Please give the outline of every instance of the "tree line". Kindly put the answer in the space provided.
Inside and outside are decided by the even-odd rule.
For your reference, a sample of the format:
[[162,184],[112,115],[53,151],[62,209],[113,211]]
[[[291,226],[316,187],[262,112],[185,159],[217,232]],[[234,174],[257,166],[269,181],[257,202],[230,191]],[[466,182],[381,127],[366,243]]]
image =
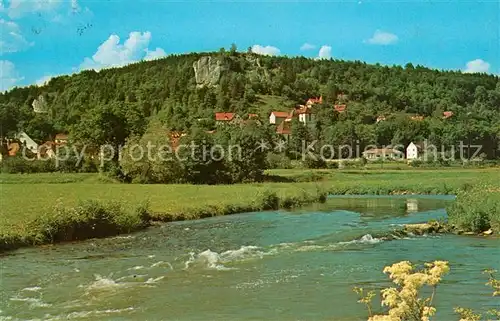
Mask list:
[[[54,77],[44,86],[31,86],[13,89],[0,95],[0,136],[8,136],[22,129],[41,143],[60,132],[68,132],[73,141],[98,146],[105,144],[120,146],[133,137],[143,137],[152,122],[159,122],[165,130],[192,133],[195,129],[210,130],[215,128],[214,113],[223,111],[243,114],[258,113],[265,125],[268,117],[259,106],[259,98],[265,95],[281,96],[297,104],[302,104],[310,97],[323,97],[323,104],[315,107],[316,122],[300,132],[309,139],[334,144],[388,145],[401,144],[427,139],[436,145],[450,147],[461,141],[482,145],[485,155],[491,159],[499,157],[500,127],[500,82],[498,76],[485,74],[466,74],[456,71],[441,71],[413,65],[395,66],[371,65],[360,61],[316,60],[303,57],[276,57],[237,52],[234,46],[230,50],[208,53],[197,53],[170,56],[159,60],[135,63],[124,67],[98,71],[88,70],[69,76]],[[224,68],[217,86],[200,88],[196,83],[193,63],[206,54],[216,58]],[[42,96],[47,106],[45,113],[35,113],[31,104]],[[339,113],[333,109],[333,104],[347,104],[347,112]],[[453,116],[444,120],[442,116],[444,111],[453,111]],[[424,116],[422,121],[411,120],[412,115]],[[385,121],[375,122],[380,115],[387,117]]]

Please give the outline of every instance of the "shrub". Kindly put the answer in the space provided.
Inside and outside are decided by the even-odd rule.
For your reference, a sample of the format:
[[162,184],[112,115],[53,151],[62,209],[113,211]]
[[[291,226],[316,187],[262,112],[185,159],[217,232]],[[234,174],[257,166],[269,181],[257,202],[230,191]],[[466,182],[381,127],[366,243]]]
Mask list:
[[288,169],[292,168],[291,160],[284,153],[278,154],[270,152],[266,156],[266,164],[268,169]]
[[500,229],[500,192],[494,190],[494,188],[489,186],[480,186],[461,191],[457,195],[457,200],[448,207],[448,212],[449,222],[457,228],[469,232],[479,233],[492,228],[496,230]]
[[308,155],[303,162],[305,168],[314,169],[327,168],[326,163],[322,157],[318,156],[310,156]]
[[280,200],[276,193],[268,190],[259,193],[259,194],[256,201],[259,206],[261,210],[273,210],[278,209],[280,204]]
[[409,166],[417,168],[417,167],[421,167],[423,165],[423,161],[418,159],[414,159],[410,161],[409,162]]
[[36,231],[33,238],[35,242],[40,243],[79,240],[98,237],[102,237],[135,231],[149,224],[150,215],[146,204],[140,204],[136,208],[128,209],[116,202],[104,203],[97,201],[92,200],[82,202],[75,207],[71,208],[64,207],[59,204],[55,206],[54,211],[45,215],[37,217],[31,224],[30,230]]

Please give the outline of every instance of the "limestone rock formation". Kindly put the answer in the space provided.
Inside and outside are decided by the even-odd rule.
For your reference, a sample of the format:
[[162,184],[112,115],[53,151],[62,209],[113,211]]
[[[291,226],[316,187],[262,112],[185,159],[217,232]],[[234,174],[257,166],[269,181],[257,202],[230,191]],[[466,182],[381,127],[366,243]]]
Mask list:
[[222,74],[227,68],[219,58],[208,56],[204,56],[199,59],[193,63],[194,73],[195,71],[196,82],[198,87],[213,87],[218,85],[220,79]]
[[48,105],[43,95],[39,95],[39,97],[33,101],[32,105],[34,113],[47,113],[48,111]]

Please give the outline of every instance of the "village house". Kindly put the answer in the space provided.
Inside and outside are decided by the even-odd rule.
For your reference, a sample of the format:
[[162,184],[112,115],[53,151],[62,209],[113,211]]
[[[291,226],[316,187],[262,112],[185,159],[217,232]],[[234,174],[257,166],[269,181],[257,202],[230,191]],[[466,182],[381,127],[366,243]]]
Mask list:
[[290,116],[288,112],[276,111],[272,111],[269,117],[269,124],[278,125]]
[[[6,141],[3,145],[2,150],[3,148],[7,149],[2,152],[0,152],[0,161],[2,161],[4,156],[12,157],[17,155],[21,148],[20,144],[18,142]],[[5,152],[5,155],[2,153]]]
[[379,148],[375,148],[363,152],[363,156],[368,160],[390,159],[398,160],[399,159],[403,159],[404,157],[404,153],[398,150],[390,148],[385,148],[377,149]]
[[386,119],[386,117],[382,115],[380,116],[378,116],[376,120],[376,123],[378,123],[382,121],[385,121]]
[[38,145],[29,135],[24,132],[20,132],[14,137],[31,152],[36,154],[39,146]]
[[283,121],[278,125],[276,129],[276,133],[280,135],[288,142],[290,138],[292,132],[291,129],[291,124],[292,123]]
[[412,142],[407,146],[406,151],[406,156],[407,160],[414,160],[419,158],[419,149],[417,145]]
[[56,154],[55,151],[57,146],[55,142],[51,141],[47,141],[41,145],[40,146],[37,152],[37,157],[38,159],[42,159],[55,158]]
[[443,118],[446,119],[450,118],[455,114],[451,111],[446,111],[444,112],[443,113]]
[[216,126],[224,125],[228,125],[237,124],[241,122],[241,118],[235,113],[225,112],[216,112],[215,115]]
[[68,143],[69,139],[68,135],[63,133],[60,133],[56,134],[53,141],[52,140],[44,142],[38,149],[36,152],[37,156],[38,159],[55,158],[56,156],[56,151],[57,147],[66,145]]
[[306,106],[302,105],[300,105],[298,109],[294,110],[292,117],[293,119],[293,116],[298,115],[298,121],[306,125],[314,121],[314,115],[311,110],[311,109]]
[[346,111],[347,107],[344,103],[343,105],[334,105],[335,112],[336,110],[338,113],[342,113]]
[[322,96],[318,98],[309,98],[306,103],[306,105],[309,109],[310,108],[314,105],[317,104],[321,104],[323,103]]

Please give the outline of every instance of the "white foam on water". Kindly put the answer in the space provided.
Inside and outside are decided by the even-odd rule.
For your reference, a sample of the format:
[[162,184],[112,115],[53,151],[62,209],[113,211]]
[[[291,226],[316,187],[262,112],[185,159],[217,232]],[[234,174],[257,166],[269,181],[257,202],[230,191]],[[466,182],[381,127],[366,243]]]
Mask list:
[[38,286],[33,286],[35,287],[27,287],[21,290],[21,291],[25,291],[36,292],[42,289],[42,288]]
[[234,268],[227,268],[224,264],[251,259],[261,258],[265,255],[268,255],[269,253],[262,252],[259,247],[255,246],[243,246],[236,250],[230,250],[220,253],[212,251],[209,249],[197,254],[193,252],[189,253],[190,257],[185,263],[185,269],[188,269],[192,266],[202,266],[206,268],[220,270],[231,270]]
[[127,271],[134,270],[140,270],[146,268],[143,266],[135,266],[126,270],[129,270]]
[[29,308],[31,309],[38,308],[43,308],[52,306],[51,304],[43,302],[40,298],[24,297],[19,297],[18,296],[10,298],[10,301],[25,302],[29,304]]
[[109,291],[117,289],[126,286],[126,283],[119,283],[114,280],[110,278],[103,277],[100,275],[96,274],[95,276],[94,274],[95,280],[95,281],[88,285],[82,285],[78,286],[81,287],[85,288],[86,294],[88,294],[92,292],[101,291]]
[[325,248],[325,246],[317,245],[303,245],[305,246],[300,246],[294,250],[297,252],[305,252],[317,250],[321,250]]
[[338,244],[342,245],[355,244],[376,244],[382,242],[382,240],[377,238],[372,238],[374,237],[370,234],[366,234],[359,239],[354,240],[345,242],[339,242]]
[[[127,275],[119,278],[114,281],[116,282],[120,282],[126,280],[130,282],[128,284],[131,284],[133,282],[137,283],[138,282],[142,282],[143,279],[149,275],[146,274],[134,274],[130,275]],[[128,285],[126,284],[128,283],[121,283],[119,284]]]
[[[132,307],[127,307],[129,308],[119,309],[96,310],[92,311],[80,311],[72,312],[68,314],[64,315],[58,315],[54,316],[50,315],[46,315],[43,320],[46,321],[72,320],[75,319],[87,319],[92,317],[112,315],[113,314],[119,314],[125,312],[132,312],[136,309]],[[31,320],[25,320],[28,321],[40,321],[40,319],[33,319]]]
[[150,278],[146,281],[143,283],[148,284],[155,284],[159,281],[165,278],[165,276],[159,276],[161,277],[154,278]]
[[219,253],[212,251],[208,249],[208,250],[202,252],[197,255],[193,252],[190,253],[190,257],[185,263],[185,270],[193,266],[200,265],[210,269],[223,270],[227,269],[224,265],[218,264],[220,259]]
[[152,268],[160,267],[163,266],[167,266],[172,270],[174,270],[173,266],[168,262],[160,261],[159,261],[155,263],[150,266]]

